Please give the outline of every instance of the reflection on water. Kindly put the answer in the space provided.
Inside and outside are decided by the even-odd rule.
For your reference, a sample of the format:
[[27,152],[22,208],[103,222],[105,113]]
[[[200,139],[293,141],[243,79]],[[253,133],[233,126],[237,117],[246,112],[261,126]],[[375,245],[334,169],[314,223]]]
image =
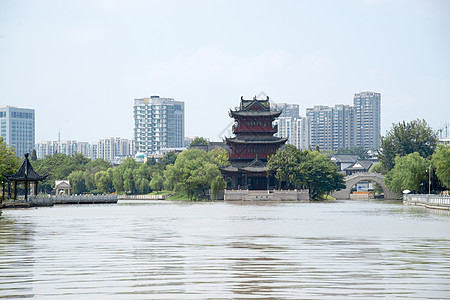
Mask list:
[[33,275],[32,270],[34,262],[32,242],[33,243],[34,234],[30,223],[26,221],[17,223],[11,219],[0,216],[0,276],[1,280],[0,287],[0,299],[2,296],[2,288],[5,284],[11,292],[8,296],[19,297],[33,297],[32,288],[29,283],[33,281]]
[[73,299],[193,299],[219,298],[300,299],[390,298],[447,299],[450,295],[450,216],[422,208],[399,205],[394,203],[362,202],[265,204],[187,203],[147,201],[143,202],[122,202],[116,205],[78,206],[58,206],[51,208],[5,210],[0,218],[0,298]]

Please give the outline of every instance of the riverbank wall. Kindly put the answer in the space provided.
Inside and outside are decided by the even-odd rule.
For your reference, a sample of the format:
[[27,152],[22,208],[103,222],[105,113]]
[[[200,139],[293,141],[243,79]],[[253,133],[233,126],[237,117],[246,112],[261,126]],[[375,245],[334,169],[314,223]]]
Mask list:
[[403,199],[403,203],[407,205],[411,205],[422,206],[432,209],[450,210],[450,196],[440,195],[430,195],[408,194],[404,194]]
[[309,202],[309,192],[306,188],[306,190],[225,190],[224,195],[224,200],[227,201],[296,201]]

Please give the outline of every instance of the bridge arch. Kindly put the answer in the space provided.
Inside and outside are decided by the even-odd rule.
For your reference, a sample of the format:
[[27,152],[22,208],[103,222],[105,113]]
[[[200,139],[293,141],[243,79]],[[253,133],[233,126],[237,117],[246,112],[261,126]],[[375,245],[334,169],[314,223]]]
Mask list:
[[350,199],[350,195],[352,187],[361,181],[371,181],[376,183],[380,185],[383,190],[384,194],[384,199],[397,199],[402,196],[399,194],[390,192],[387,188],[383,181],[384,176],[378,173],[366,172],[361,173],[356,173],[348,176],[344,178],[346,188],[339,191],[332,192],[332,196],[338,199]]

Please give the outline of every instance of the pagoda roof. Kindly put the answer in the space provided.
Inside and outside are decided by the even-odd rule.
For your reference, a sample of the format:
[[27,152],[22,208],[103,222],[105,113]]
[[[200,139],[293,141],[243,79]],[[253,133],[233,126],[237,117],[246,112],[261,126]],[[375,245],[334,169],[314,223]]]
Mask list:
[[257,110],[262,111],[268,111],[270,110],[270,106],[269,97],[263,100],[258,100],[256,96],[252,98],[254,99],[249,100],[245,100],[242,95],[241,97],[240,110],[242,111]]
[[238,137],[230,138],[226,138],[227,145],[228,143],[243,144],[280,144],[284,143],[289,139],[285,138],[281,138],[272,136],[266,137],[252,136],[247,137],[249,138],[243,139]]
[[268,170],[267,164],[263,161],[262,161],[257,158],[254,159],[254,160],[248,163],[233,163],[220,169],[224,172],[231,172],[229,173],[238,172],[261,173],[267,172]]
[[230,110],[230,116],[233,117],[271,117],[275,118],[279,116],[282,112],[283,111],[278,111],[274,110],[266,111],[257,110],[249,111],[245,111],[239,110],[241,111],[236,111]]
[[34,171],[34,170],[28,158],[28,153],[25,154],[25,159],[22,165],[19,169],[15,174],[9,175],[3,174],[8,180],[13,181],[41,181],[48,177],[48,175],[40,175]]

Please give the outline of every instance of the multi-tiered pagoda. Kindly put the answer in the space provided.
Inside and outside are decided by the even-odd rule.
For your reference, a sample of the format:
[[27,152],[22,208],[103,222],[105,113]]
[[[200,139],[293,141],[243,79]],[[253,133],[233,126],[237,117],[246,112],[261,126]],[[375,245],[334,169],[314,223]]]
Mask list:
[[285,143],[287,139],[273,136],[277,131],[277,126],[272,125],[273,121],[282,113],[279,111],[270,109],[269,97],[264,100],[259,100],[254,97],[253,100],[244,100],[242,96],[239,109],[234,110],[230,110],[230,117],[234,118],[236,122],[233,126],[233,132],[236,136],[231,138],[226,138],[227,145],[231,148],[230,165],[222,168],[221,170],[227,182],[227,189],[234,189],[265,190],[276,186],[275,178],[267,174],[267,162],[268,156],[275,153],[277,149]]

